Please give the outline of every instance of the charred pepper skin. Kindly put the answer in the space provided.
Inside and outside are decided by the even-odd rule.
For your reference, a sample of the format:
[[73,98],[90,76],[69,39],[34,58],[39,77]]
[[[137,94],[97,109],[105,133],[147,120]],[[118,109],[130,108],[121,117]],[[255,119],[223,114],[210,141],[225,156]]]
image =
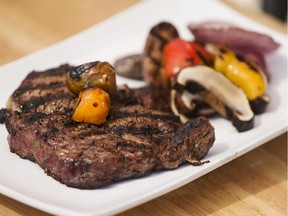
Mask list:
[[69,88],[71,92],[78,96],[81,91],[86,88],[93,87],[98,87],[102,89],[108,93],[110,95],[111,95],[115,92],[116,88],[116,77],[114,68],[107,62],[95,61],[96,62],[91,62],[83,64],[79,66],[75,67],[67,73],[67,83]]
[[205,49],[202,45],[196,42],[191,41],[187,41],[180,38],[176,38],[167,43],[163,50],[164,62],[163,62],[166,75],[166,76],[171,77],[172,77],[178,73],[182,68],[190,66],[198,65],[202,65],[213,66],[213,55],[212,55],[207,51]]
[[254,100],[262,96],[265,92],[267,87],[267,83],[265,75],[262,72],[260,68],[255,63],[247,61],[243,56],[237,54],[230,49],[226,47],[222,46],[217,46],[214,52],[215,52],[214,69],[217,71],[222,73],[236,85],[241,88],[242,88],[245,93],[250,101]]
[[104,124],[106,121],[106,117],[108,116],[110,108],[110,98],[108,93],[107,93],[103,90],[97,87],[90,87],[92,88],[87,88],[81,91],[77,100],[76,105],[73,111],[72,118],[74,121],[79,122],[84,122],[99,125]]

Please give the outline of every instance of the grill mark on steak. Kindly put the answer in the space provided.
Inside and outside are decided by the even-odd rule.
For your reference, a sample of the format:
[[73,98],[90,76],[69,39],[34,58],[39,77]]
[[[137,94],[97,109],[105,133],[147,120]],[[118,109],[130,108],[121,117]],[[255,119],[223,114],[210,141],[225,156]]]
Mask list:
[[[114,127],[107,123],[102,127],[91,125],[84,123],[76,123],[72,122],[69,116],[60,112],[49,114],[44,113],[38,114],[17,112],[10,115],[6,123],[10,135],[9,140],[11,151],[16,153],[23,158],[27,158],[36,162],[45,170],[45,172],[61,182],[69,186],[81,188],[96,188],[109,183],[113,181],[135,176],[141,176],[155,169],[170,169],[175,168],[192,156],[191,154],[197,152],[194,148],[201,148],[197,144],[210,148],[214,141],[214,136],[213,129],[207,119],[201,118],[192,121],[183,126],[178,127],[180,122],[174,122],[174,126],[178,128],[165,133],[157,133],[146,134],[146,129],[141,132],[142,124],[135,124],[128,133],[140,138],[145,137],[143,142],[134,141],[123,134],[114,133]],[[172,122],[159,121],[158,130],[166,131],[165,125]],[[87,129],[92,136],[81,136],[82,132]],[[192,158],[199,159],[205,156],[201,154],[194,154]],[[133,107],[124,107],[129,113],[129,109],[134,110],[140,108],[137,106]],[[149,109],[144,111],[151,112]]]
[[[154,170],[165,169],[174,169],[186,161],[200,160],[205,156],[215,140],[214,129],[206,118],[200,118],[189,121],[184,125],[180,124],[179,118],[171,114],[165,105],[166,97],[151,88],[130,89],[126,86],[119,87],[112,101],[111,109],[107,122],[101,126],[74,122],[69,114],[76,100],[65,85],[66,72],[73,67],[65,65],[58,68],[39,73],[33,72],[28,75],[11,97],[6,110],[0,112],[5,114],[5,123],[9,134],[8,139],[10,150],[23,158],[36,162],[49,175],[68,186],[85,189],[97,188],[118,180],[145,175]],[[49,85],[56,88],[49,89]],[[161,101],[159,105],[154,101]]]
[[137,111],[134,113],[129,113],[123,112],[119,111],[121,112],[113,113],[113,116],[114,120],[116,118],[121,119],[125,119],[126,122],[126,118],[133,117],[143,118],[147,118],[155,120],[172,121],[178,121],[180,117],[168,114],[164,115],[163,114],[161,115],[157,114],[145,113],[137,112]]
[[159,134],[163,132],[164,131],[159,130],[155,128],[152,128],[148,126],[142,127],[135,129],[135,128],[123,125],[119,127],[116,127],[112,128],[113,134],[118,135],[129,133],[137,135],[138,134],[142,134],[144,133],[146,135]]
[[[14,100],[15,102],[17,99],[17,104],[22,104],[31,100],[31,98],[36,97],[36,98],[40,97],[42,98],[51,94],[56,95],[64,93],[71,94],[67,88],[66,83],[60,82],[55,82],[57,83],[46,84],[42,84],[34,86],[25,86],[16,90],[13,94],[12,97]],[[73,97],[74,96],[70,95],[69,97]]]
[[75,97],[73,96],[69,93],[62,92],[55,95],[53,94],[49,94],[43,97],[32,97],[31,99],[24,102],[22,104],[20,107],[23,112],[33,111],[42,112],[52,112],[56,110],[66,110],[73,109],[75,101]]
[[[23,80],[18,89],[16,89],[10,98],[7,105],[7,109],[28,112],[28,111],[33,112],[37,111],[38,112],[52,112],[58,108],[63,109],[63,106],[67,109],[71,109],[74,105],[73,100],[75,100],[75,96],[70,92],[66,84],[66,75],[69,70],[74,67],[67,65],[63,65],[58,68],[47,70],[43,72],[36,72],[34,71],[28,74],[26,78]],[[62,102],[64,105],[61,106]]]

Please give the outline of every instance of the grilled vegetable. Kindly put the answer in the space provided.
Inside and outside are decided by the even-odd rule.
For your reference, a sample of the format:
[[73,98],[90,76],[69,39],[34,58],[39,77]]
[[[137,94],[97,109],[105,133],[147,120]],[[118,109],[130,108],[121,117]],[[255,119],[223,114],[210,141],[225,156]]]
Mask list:
[[[179,115],[182,122],[184,122],[188,120],[187,116],[183,115],[176,103],[176,91],[181,92],[183,101],[187,100],[193,103],[193,99],[201,100],[208,104],[221,115],[226,118],[231,120],[234,127],[240,132],[250,130],[253,126],[254,118],[254,114],[251,109],[249,102],[243,90],[235,85],[227,78],[222,74],[217,72],[208,66],[200,65],[196,66],[188,67],[182,69],[176,76],[176,83],[171,93],[171,108],[175,115]],[[186,104],[190,104],[190,109],[197,109],[196,104],[191,104],[186,102]]]
[[88,63],[72,68],[74,69],[70,71],[67,74],[67,81],[70,91],[77,95],[85,88],[92,87],[98,87],[102,89],[111,95],[116,89],[116,80],[114,68],[107,62],[104,62],[97,61]]
[[267,35],[260,33],[247,30],[236,27],[229,23],[221,22],[216,22],[213,21],[209,22],[205,22],[196,24],[192,23],[188,25],[189,30],[191,31],[196,41],[207,44],[208,43],[225,45],[241,53],[245,56],[251,56],[252,60],[256,61],[259,65],[265,67],[262,69],[266,69],[265,66],[266,65],[264,57],[266,55],[273,52],[278,49],[280,45]]
[[230,49],[226,47],[222,46],[218,46],[215,50],[215,57],[214,66],[215,70],[224,74],[228,78],[236,85],[243,89],[249,100],[254,100],[259,97],[263,95],[266,89],[267,85],[266,77],[261,70],[255,63],[248,61],[242,56],[236,54]]
[[91,88],[87,88],[81,91],[80,93],[74,109],[73,111],[72,118],[74,121],[81,122],[91,123],[93,124],[100,125],[106,122],[106,118],[108,115],[110,108],[110,98],[108,93],[107,93],[103,90],[97,87],[93,87]]
[[144,81],[149,85],[153,87],[168,89],[168,81],[167,77],[162,69],[163,59],[163,49],[166,44],[173,39],[180,36],[179,35],[176,28],[172,24],[165,22],[161,22],[153,27],[150,31],[148,35],[144,49],[143,56],[143,66],[142,68]]
[[135,54],[127,56],[117,59],[113,65],[113,66],[115,69],[116,74],[125,77],[138,80],[142,80],[143,79],[142,68],[142,62],[143,58],[142,54]]
[[276,50],[280,45],[267,35],[256,32],[245,30],[235,26],[232,24],[224,22],[216,22],[210,21],[212,22],[205,22],[196,24],[192,23],[188,24],[188,28],[192,33],[196,40],[205,43],[209,43],[226,45],[232,48],[245,48],[249,50],[254,50],[265,54],[270,53]]
[[199,44],[195,42],[192,42],[186,41],[180,38],[177,38],[172,40],[165,46],[163,54],[164,56],[164,68],[167,76],[170,77],[174,76],[177,73],[183,68],[188,66],[199,65],[205,65],[212,66],[213,62],[213,56],[209,53]]

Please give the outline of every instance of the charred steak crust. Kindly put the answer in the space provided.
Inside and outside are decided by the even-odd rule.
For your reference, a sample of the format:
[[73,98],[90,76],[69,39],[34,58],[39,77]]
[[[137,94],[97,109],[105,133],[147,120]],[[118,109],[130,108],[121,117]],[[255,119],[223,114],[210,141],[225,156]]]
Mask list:
[[[40,165],[45,171],[49,175],[63,183],[69,186],[85,189],[97,188],[114,181],[138,176],[142,176],[156,169],[172,169],[177,167],[188,159],[192,158],[199,160],[204,157],[208,150],[212,145],[215,139],[213,129],[206,118],[198,118],[194,120],[188,121],[185,125],[181,126],[178,120],[173,119],[165,113],[156,112],[146,109],[141,106],[136,105],[121,108],[119,111],[126,114],[122,115],[114,115],[103,127],[84,123],[77,123],[71,120],[69,116],[61,112],[49,113],[14,113],[9,116],[6,124],[9,134],[9,139],[10,149],[21,157],[34,161]],[[206,148],[204,154],[201,148]],[[144,114],[139,117],[138,113]]]
[[[162,95],[151,89],[140,90],[142,89],[130,89],[126,86],[119,87],[112,105],[108,120],[104,125],[100,126],[90,124],[74,122],[70,117],[69,112],[75,102],[75,98],[69,91],[65,84],[65,75],[71,66],[63,65],[56,69],[52,69],[41,73],[31,72],[11,97],[5,113],[5,123],[9,134],[8,139],[11,152],[18,154],[21,158],[28,159],[39,164],[47,174],[68,186],[84,189],[98,188],[109,183],[123,179],[146,175],[153,170],[168,169],[174,169],[186,161],[200,160],[205,156],[213,144],[215,139],[214,129],[206,118],[198,118],[181,125],[178,117],[169,113],[166,106],[155,106],[157,100]],[[47,86],[56,87],[51,89]]]
[[16,89],[10,98],[7,105],[7,109],[20,111],[21,112],[44,112],[48,113],[56,111],[65,111],[69,109],[73,109],[75,101],[75,97],[69,90],[66,84],[66,73],[73,68],[71,66],[66,64],[54,69],[50,69],[43,72],[38,72],[34,71],[28,74],[26,78],[23,80],[18,89]]
[[6,113],[7,115],[6,110],[5,108],[1,108],[0,111],[0,124],[4,124],[6,120]]

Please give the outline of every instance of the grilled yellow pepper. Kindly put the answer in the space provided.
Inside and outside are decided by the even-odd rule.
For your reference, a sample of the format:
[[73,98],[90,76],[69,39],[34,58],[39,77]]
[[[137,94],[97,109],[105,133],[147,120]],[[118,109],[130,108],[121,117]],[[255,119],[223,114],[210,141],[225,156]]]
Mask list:
[[103,90],[97,87],[90,87],[92,88],[87,88],[81,91],[77,100],[76,105],[73,111],[72,118],[74,121],[81,122],[91,123],[93,124],[100,125],[106,122],[106,117],[108,116],[110,108],[110,98],[108,93],[107,93]]
[[214,50],[215,56],[214,69],[217,71],[222,73],[236,85],[241,88],[242,88],[245,93],[250,101],[255,99],[263,95],[266,89],[267,85],[266,78],[256,64],[252,62],[246,61],[243,57],[236,54],[227,47],[219,46]]

